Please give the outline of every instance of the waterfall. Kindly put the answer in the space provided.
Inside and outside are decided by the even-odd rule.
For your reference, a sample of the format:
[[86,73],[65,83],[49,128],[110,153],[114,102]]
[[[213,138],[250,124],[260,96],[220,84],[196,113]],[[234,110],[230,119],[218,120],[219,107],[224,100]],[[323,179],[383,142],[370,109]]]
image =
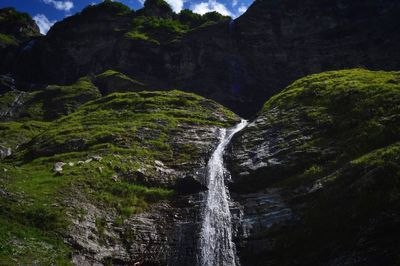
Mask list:
[[10,104],[9,108],[2,112],[0,112],[0,118],[7,117],[11,117],[14,115],[14,111],[20,106],[23,105],[24,95],[25,97],[26,92],[22,91],[13,90],[16,94],[14,101]]
[[224,180],[229,174],[224,166],[223,157],[225,149],[234,135],[241,130],[247,125],[247,121],[243,120],[230,130],[222,129],[220,132],[220,142],[209,161],[207,167],[207,185],[208,189],[203,209],[203,218],[200,239],[200,266],[234,266],[239,264],[236,260],[236,253],[234,244],[232,240],[232,230],[231,215],[229,207],[229,196]]

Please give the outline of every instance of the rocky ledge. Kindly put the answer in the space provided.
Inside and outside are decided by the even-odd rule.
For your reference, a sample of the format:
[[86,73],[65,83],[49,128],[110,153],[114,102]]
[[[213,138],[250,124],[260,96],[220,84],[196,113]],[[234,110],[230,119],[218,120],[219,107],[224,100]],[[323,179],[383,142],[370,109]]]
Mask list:
[[[101,91],[90,78],[82,78],[73,86],[50,86],[33,93],[27,93],[25,100],[13,108],[13,115],[8,114],[0,124],[2,155],[5,159],[0,162],[0,178],[2,186],[0,197],[2,209],[0,218],[2,245],[4,249],[0,253],[0,260],[7,263],[13,260],[20,262],[35,260],[38,264],[67,264],[72,262],[78,265],[131,265],[136,262],[142,262],[146,265],[186,265],[195,263],[196,257],[200,193],[206,189],[204,185],[204,169],[209,158],[218,141],[218,128],[231,126],[241,120],[235,114],[215,102],[190,93],[178,91],[149,91],[103,94],[106,90]],[[8,109],[18,89],[17,85],[3,95],[3,108]],[[137,83],[129,80],[132,91]],[[102,76],[101,87],[108,88]],[[49,93],[55,97],[40,97]],[[8,154],[8,147],[12,147],[12,154]],[[112,73],[112,80],[118,74]],[[121,83],[124,87],[130,84]]]
[[358,69],[323,73],[298,80],[267,102],[257,118],[234,138],[227,154],[228,166],[232,174],[231,187],[234,199],[242,206],[242,218],[237,224],[239,235],[237,239],[242,265],[372,265],[382,263],[393,266],[399,258],[397,252],[399,234],[394,230],[400,223],[398,212],[400,205],[398,190],[399,170],[399,135],[400,72],[376,72]]

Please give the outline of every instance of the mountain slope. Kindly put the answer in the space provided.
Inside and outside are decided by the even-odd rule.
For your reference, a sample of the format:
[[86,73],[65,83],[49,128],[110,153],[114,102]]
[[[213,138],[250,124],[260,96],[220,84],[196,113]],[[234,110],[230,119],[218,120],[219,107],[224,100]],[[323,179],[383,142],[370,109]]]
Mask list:
[[[185,245],[192,245],[195,253],[195,238],[196,222],[186,211],[197,212],[199,208],[189,201],[191,195],[203,190],[203,169],[213,148],[218,140],[217,128],[233,125],[239,118],[231,112],[215,102],[193,94],[176,91],[148,91],[110,94],[102,97],[98,89],[86,78],[84,87],[97,92],[95,99],[87,102],[68,113],[50,117],[36,116],[22,116],[11,118],[17,120],[0,122],[2,151],[11,147],[11,155],[3,153],[5,157],[0,163],[0,208],[1,245],[0,260],[5,265],[36,262],[40,264],[54,264],[61,265],[93,263],[111,263],[129,265],[146,257],[146,263],[164,265],[181,255],[181,250],[174,248],[182,243],[175,236],[186,232],[191,235]],[[80,97],[84,90],[71,87],[50,87],[50,90],[69,92],[60,105]],[[191,224],[190,228],[181,228],[179,224]],[[34,106],[42,106],[40,96]],[[34,96],[28,104],[34,105]],[[188,261],[194,257],[182,257]],[[19,108],[24,108],[23,102]]]
[[264,101],[296,79],[309,74],[330,70],[358,67],[381,70],[399,70],[399,54],[396,48],[399,41],[398,27],[399,1],[373,0],[367,1],[353,0],[344,2],[339,0],[331,1],[323,0],[300,2],[295,0],[275,1],[257,0],[244,15],[233,21],[216,14],[207,14],[202,17],[185,10],[178,14],[151,5],[135,12],[122,5],[109,2],[87,8],[80,13],[56,24],[44,38],[37,40],[29,50],[9,59],[2,69],[2,73],[12,72],[16,78],[32,83],[61,84],[71,83],[80,77],[90,74],[98,74],[110,69],[115,69],[151,85],[160,90],[178,87],[218,101],[238,113],[250,118],[261,108]]
[[[228,157],[233,180],[232,189],[238,193],[237,198],[244,206],[243,229],[242,235],[239,242],[243,265],[373,265],[377,264],[394,265],[399,258],[397,252],[399,235],[394,232],[400,221],[398,214],[400,203],[398,182],[400,177],[399,154],[400,72],[376,72],[360,69],[321,73],[300,79],[266,102],[258,117],[234,139]],[[257,207],[257,217],[249,206],[254,199],[261,202]],[[269,196],[277,201],[260,201]]]

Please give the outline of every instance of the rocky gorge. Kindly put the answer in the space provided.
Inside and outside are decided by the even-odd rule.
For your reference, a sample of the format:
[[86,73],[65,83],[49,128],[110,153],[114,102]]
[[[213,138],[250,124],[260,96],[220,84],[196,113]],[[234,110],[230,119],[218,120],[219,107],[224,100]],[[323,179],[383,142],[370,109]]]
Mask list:
[[[214,12],[198,15],[186,9],[177,15],[163,0],[147,0],[143,9],[133,11],[119,2],[105,1],[55,24],[44,37],[30,17],[11,8],[0,9],[0,261],[0,265],[249,265],[395,265],[399,264],[400,186],[400,62],[397,48],[400,5],[398,1],[338,1],[256,0],[245,14],[234,20]],[[250,119],[245,123],[240,116]]]

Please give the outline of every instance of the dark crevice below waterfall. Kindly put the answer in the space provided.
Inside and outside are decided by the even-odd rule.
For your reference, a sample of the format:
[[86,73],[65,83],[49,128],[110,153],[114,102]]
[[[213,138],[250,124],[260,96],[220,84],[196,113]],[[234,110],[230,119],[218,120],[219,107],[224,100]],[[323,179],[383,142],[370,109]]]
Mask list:
[[229,172],[225,169],[224,164],[223,157],[225,150],[233,136],[247,125],[247,121],[243,120],[238,124],[229,130],[223,129],[220,132],[220,142],[209,161],[207,165],[207,183],[208,191],[205,197],[202,212],[203,218],[201,226],[199,264],[202,266],[235,266],[239,265],[239,261],[237,257],[234,243],[232,240],[232,221],[229,206],[229,192],[225,184],[225,178],[229,178]]

